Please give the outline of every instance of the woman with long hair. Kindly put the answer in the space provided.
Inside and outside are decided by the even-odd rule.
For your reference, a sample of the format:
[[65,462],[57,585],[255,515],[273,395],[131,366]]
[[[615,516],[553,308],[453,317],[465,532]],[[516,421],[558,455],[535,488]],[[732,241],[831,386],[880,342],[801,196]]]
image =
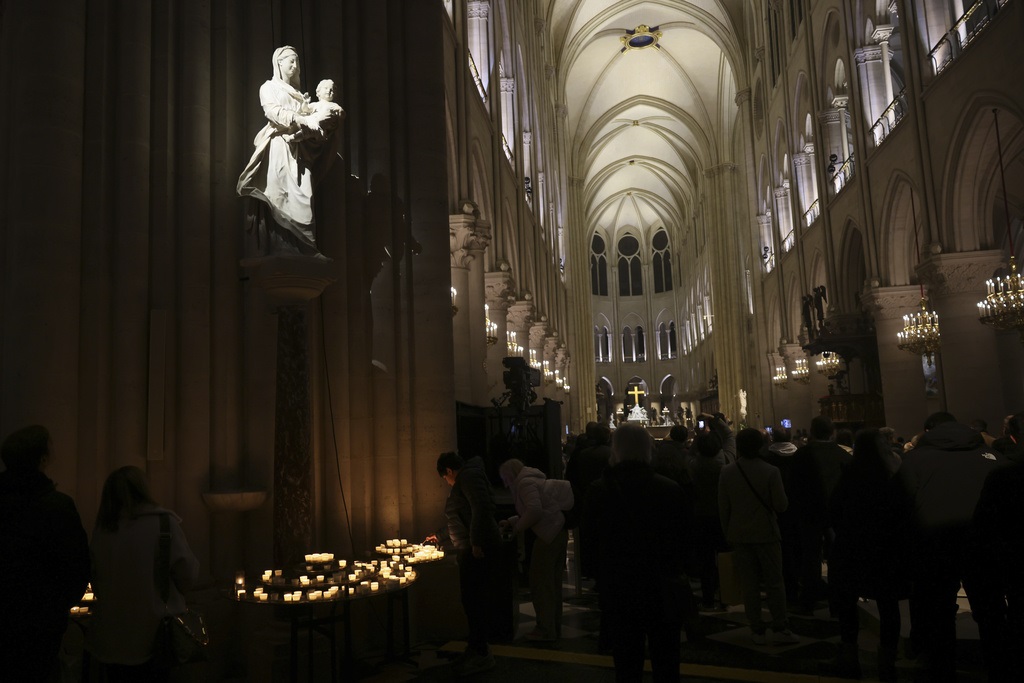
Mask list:
[[[168,674],[166,665],[155,658],[155,641],[163,616],[183,613],[186,608],[184,593],[198,577],[198,562],[189,547],[177,516],[156,503],[150,494],[144,473],[138,467],[124,466],[111,473],[104,485],[91,545],[93,587],[97,600],[94,619],[87,636],[87,646],[93,657],[104,665],[108,681],[165,681]],[[170,537],[167,558],[169,569],[169,587],[166,602],[162,598],[157,576],[160,555],[161,518],[166,518]]]

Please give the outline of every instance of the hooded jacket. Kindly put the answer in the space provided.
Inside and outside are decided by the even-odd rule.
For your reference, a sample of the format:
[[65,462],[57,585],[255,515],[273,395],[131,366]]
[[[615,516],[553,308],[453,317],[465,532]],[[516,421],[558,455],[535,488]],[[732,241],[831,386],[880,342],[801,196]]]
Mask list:
[[514,505],[519,517],[513,518],[515,534],[521,533],[527,528],[532,529],[537,536],[546,543],[550,543],[564,526],[565,518],[562,510],[571,508],[573,501],[572,492],[568,482],[561,480],[548,480],[541,470],[524,466],[511,485]]
[[898,480],[912,501],[912,529],[922,536],[927,536],[964,530],[969,526],[985,480],[989,473],[1006,463],[1004,456],[985,444],[980,433],[963,424],[947,421],[922,434],[916,447],[904,454],[902,465],[897,474]]

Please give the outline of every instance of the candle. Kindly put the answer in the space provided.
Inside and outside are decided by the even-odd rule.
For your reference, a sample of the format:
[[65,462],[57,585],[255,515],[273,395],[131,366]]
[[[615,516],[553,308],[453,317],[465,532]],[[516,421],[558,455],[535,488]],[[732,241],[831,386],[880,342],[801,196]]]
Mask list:
[[293,598],[291,593],[287,593],[285,594],[284,595],[284,602],[288,602],[292,601]]
[[277,577],[282,577],[283,575],[283,570],[277,569],[279,570],[274,570],[274,576]]
[[265,593],[260,593],[259,596],[259,600],[262,601],[268,601],[269,597],[269,595]]
[[72,614],[76,614],[79,613],[80,609],[78,606],[72,606],[70,610]]
[[246,590],[244,589],[240,589],[242,590],[237,590],[237,598],[240,599],[244,598],[246,594]]
[[318,583],[322,583],[324,580],[324,575],[318,575],[316,576],[316,580]]
[[375,581],[370,583],[370,587],[371,591],[377,591],[379,588],[379,583]]
[[94,598],[94,594],[91,592],[85,592],[83,596],[83,601],[92,601]]
[[349,582],[353,582],[357,580],[357,575],[353,573],[354,574],[348,574],[348,578],[347,576]]
[[309,584],[309,577],[304,575],[299,577],[300,585],[304,586]]
[[79,611],[80,614],[85,614],[89,613],[89,609],[91,609],[87,606],[82,606]]
[[348,590],[348,595],[350,596],[354,595],[354,591],[355,591],[354,587],[349,587]]
[[345,560],[339,560],[339,568],[345,568],[347,564],[347,561]]
[[309,563],[314,561],[313,558],[314,556],[311,554],[308,554],[304,555],[305,562]]
[[405,576],[401,576],[400,578],[399,576],[399,584],[402,585],[406,584],[407,583],[407,579]]
[[244,570],[237,570],[235,577],[235,585],[240,587],[245,585],[245,577]]

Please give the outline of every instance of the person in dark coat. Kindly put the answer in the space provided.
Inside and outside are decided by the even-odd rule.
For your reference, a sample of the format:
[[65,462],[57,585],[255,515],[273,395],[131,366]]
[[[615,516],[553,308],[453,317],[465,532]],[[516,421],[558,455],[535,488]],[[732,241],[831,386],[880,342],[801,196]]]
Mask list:
[[685,546],[686,506],[682,490],[674,481],[655,473],[651,465],[652,439],[640,425],[624,424],[615,431],[613,443],[613,464],[590,489],[582,526],[584,537],[592,545],[597,557],[596,576],[601,594],[601,608],[607,615],[613,634],[613,655],[617,681],[642,681],[645,640],[649,648],[654,681],[678,681],[682,619],[682,567]]
[[812,614],[818,601],[826,596],[826,589],[822,577],[822,565],[831,537],[831,531],[828,524],[828,501],[838,482],[842,471],[851,462],[852,456],[834,442],[834,425],[827,416],[819,415],[811,420],[811,442],[795,451],[789,470],[787,494],[798,527],[800,551],[800,580],[799,613]]
[[68,624],[69,610],[82,596],[89,580],[90,560],[87,536],[73,500],[57,490],[55,484],[42,472],[52,452],[49,432],[43,426],[30,426],[13,433],[4,441],[0,451],[6,470],[0,474],[0,586],[4,587],[0,594],[0,679],[15,681],[52,681],[57,679],[59,646]]
[[701,606],[709,610],[715,606],[715,595],[718,589],[717,553],[727,548],[720,521],[718,495],[720,475],[723,465],[715,458],[721,449],[719,437],[715,434],[707,433],[699,435],[692,445],[697,454],[690,462],[689,472],[693,484],[695,515],[692,547],[695,564],[697,568],[701,586]]
[[858,657],[858,598],[865,597],[876,600],[880,619],[880,641],[878,653],[878,673],[880,681],[897,681],[895,664],[900,631],[899,600],[909,597],[909,583],[903,560],[903,542],[909,511],[906,497],[892,479],[900,465],[900,460],[877,429],[868,429],[857,434],[851,465],[842,473],[829,504],[829,516],[835,535],[829,561],[829,583],[832,588],[840,625],[841,644],[837,674],[859,678],[861,673]]
[[[481,457],[474,457],[464,462],[456,452],[446,452],[439,456],[436,466],[438,474],[452,487],[445,505],[448,535],[456,551],[459,570],[461,599],[468,623],[467,647],[456,669],[460,675],[470,675],[493,668],[495,661],[489,649],[488,642],[500,603],[501,587],[504,582],[500,564],[500,550],[501,538],[495,515],[495,505],[492,491]],[[427,537],[427,541],[438,542],[435,535]]]
[[693,458],[686,444],[689,434],[687,428],[682,425],[676,425],[671,428],[668,438],[656,441],[653,455],[652,464],[657,472],[672,479],[681,485],[689,485],[689,478],[688,467]]
[[[975,510],[973,522],[977,535],[977,583],[987,589],[987,597],[993,613],[988,642],[983,641],[990,666],[990,681],[1010,681],[1024,669],[1024,650],[1020,646],[1024,641],[1024,576],[1020,573],[1024,562],[1024,459],[1020,447],[1007,453],[1009,464],[990,473],[986,479]],[[1024,426],[1024,413],[1018,413],[1010,419],[1019,420],[1018,426]]]
[[[796,603],[799,597],[800,573],[800,537],[798,521],[794,511],[791,507],[777,515],[781,536],[781,545],[783,564],[783,572],[787,601]],[[792,488],[790,468],[798,449],[791,439],[791,429],[779,425],[773,429],[771,437],[772,442],[761,450],[761,458],[779,469],[787,495]]]
[[982,583],[978,582],[977,540],[972,527],[972,520],[986,476],[1006,462],[1003,456],[986,446],[980,434],[966,425],[958,423],[950,413],[940,412],[928,417],[916,446],[905,454],[897,478],[912,503],[907,544],[910,574],[912,578],[910,612],[912,625],[911,643],[915,650],[924,652],[930,682],[955,681],[955,664],[957,595],[962,582],[984,645],[988,641],[995,617]]
[[[612,455],[611,446],[611,430],[606,424],[592,422],[587,425],[585,432],[587,446],[574,452],[567,463],[565,477],[570,483],[575,501],[580,505],[580,518],[585,512],[588,489],[592,483],[600,479],[608,466]],[[586,544],[586,540],[581,535],[574,534],[574,547],[579,556],[580,577],[593,578],[596,559]]]

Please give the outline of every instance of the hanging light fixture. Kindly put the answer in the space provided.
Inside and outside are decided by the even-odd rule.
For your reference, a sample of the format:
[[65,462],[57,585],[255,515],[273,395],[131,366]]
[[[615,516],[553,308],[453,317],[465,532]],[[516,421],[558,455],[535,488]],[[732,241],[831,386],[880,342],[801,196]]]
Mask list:
[[[911,352],[917,356],[925,356],[929,367],[934,366],[934,356],[939,347],[940,334],[938,316],[936,312],[928,309],[928,300],[924,290],[923,283],[919,282],[920,294],[920,311],[903,316],[904,325],[903,330],[897,333],[899,349]],[[920,265],[920,249],[918,235],[918,224],[916,218],[916,207],[912,196],[911,205],[914,224],[915,246],[918,264]]]
[[823,351],[820,358],[815,363],[817,371],[821,374],[830,379],[834,379],[841,371],[841,359],[838,353],[827,351]]
[[810,380],[809,370],[806,359],[800,358],[795,360],[795,366],[790,376],[793,380],[801,384],[808,384]]
[[775,386],[780,389],[785,389],[788,381],[788,377],[784,366],[776,366],[775,370],[775,374],[772,378],[772,381]]
[[488,346],[494,345],[497,341],[497,324],[491,321],[489,317],[489,307],[486,303],[484,306],[485,316],[485,328],[486,342]]
[[986,282],[987,292],[986,298],[977,304],[980,322],[991,325],[998,330],[1017,330],[1024,345],[1024,279],[1018,271],[1011,227],[997,114],[997,109],[992,109],[993,114],[999,159],[999,165],[1002,187],[1007,234],[1010,256],[1009,262],[1010,274],[1005,277],[997,277]]

